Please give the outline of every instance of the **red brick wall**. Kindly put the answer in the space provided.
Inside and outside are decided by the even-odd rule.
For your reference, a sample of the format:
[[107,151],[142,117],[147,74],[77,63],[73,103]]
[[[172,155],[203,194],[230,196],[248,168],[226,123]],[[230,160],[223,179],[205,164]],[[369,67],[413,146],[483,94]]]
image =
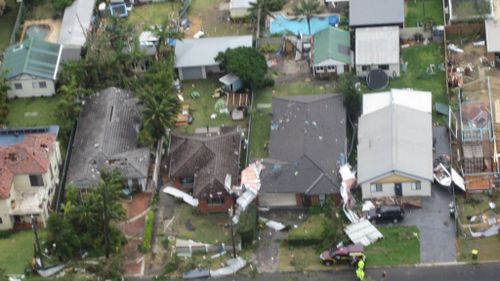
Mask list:
[[231,196],[227,195],[226,197],[225,195],[225,200],[223,205],[209,205],[206,200],[207,199],[200,198],[199,201],[198,209],[203,213],[228,212],[227,211],[232,205],[233,207],[234,202],[233,198]]
[[302,196],[301,194],[296,194],[296,199],[297,207],[303,207]]

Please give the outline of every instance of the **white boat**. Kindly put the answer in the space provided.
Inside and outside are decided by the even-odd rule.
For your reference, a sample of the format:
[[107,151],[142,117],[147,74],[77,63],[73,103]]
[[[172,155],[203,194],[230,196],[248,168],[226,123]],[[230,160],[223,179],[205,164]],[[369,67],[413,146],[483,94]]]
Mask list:
[[434,172],[433,176],[436,182],[440,185],[444,187],[450,187],[451,185],[452,180],[451,175],[450,173],[442,163],[440,163],[434,168]]

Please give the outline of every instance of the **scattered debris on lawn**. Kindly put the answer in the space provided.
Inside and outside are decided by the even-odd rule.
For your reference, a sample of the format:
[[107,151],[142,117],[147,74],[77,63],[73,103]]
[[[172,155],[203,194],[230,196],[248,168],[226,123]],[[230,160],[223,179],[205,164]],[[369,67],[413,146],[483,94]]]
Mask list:
[[352,225],[347,226],[344,230],[347,235],[354,244],[362,244],[363,246],[367,246],[373,243],[379,239],[383,238],[382,233],[376,228],[367,220],[361,220],[360,222],[351,224]]
[[167,186],[167,187],[163,189],[163,193],[164,192],[170,195],[181,199],[186,203],[192,206],[193,207],[197,207],[199,202],[198,199],[194,198],[190,195],[176,188]]
[[276,231],[280,231],[286,228],[286,225],[283,224],[279,222],[261,217],[259,217],[259,221],[263,223],[268,227]]

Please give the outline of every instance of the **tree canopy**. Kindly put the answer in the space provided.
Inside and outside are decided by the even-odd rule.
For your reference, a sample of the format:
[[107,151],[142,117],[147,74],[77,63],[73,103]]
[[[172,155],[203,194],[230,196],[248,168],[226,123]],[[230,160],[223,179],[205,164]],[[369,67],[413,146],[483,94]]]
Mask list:
[[311,34],[310,21],[313,16],[320,11],[319,1],[315,0],[301,0],[299,5],[293,7],[293,11],[296,17],[297,16],[303,16],[306,18],[308,26],[308,33]]
[[256,88],[261,88],[265,86],[265,79],[268,69],[266,60],[263,54],[260,53],[257,49],[250,47],[240,47],[232,49],[228,49],[224,52],[220,52],[217,56],[215,60],[221,63],[222,67],[228,72],[236,74],[247,86],[250,85]]
[[0,74],[0,125],[4,124],[7,116],[9,112],[7,104],[7,96],[8,92],[10,89],[10,87],[8,83],[1,73]]

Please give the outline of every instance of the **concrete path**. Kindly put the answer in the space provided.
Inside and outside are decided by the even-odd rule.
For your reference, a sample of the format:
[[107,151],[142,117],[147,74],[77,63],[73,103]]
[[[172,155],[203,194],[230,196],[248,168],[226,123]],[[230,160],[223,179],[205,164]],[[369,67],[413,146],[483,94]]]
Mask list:
[[406,211],[405,217],[402,223],[404,225],[414,225],[418,227],[420,232],[420,247],[421,263],[451,262],[456,260],[455,235],[455,227],[454,220],[449,215],[448,205],[452,200],[452,196],[447,189],[433,185],[432,188],[432,197],[423,199],[423,205],[421,209],[414,209]]

